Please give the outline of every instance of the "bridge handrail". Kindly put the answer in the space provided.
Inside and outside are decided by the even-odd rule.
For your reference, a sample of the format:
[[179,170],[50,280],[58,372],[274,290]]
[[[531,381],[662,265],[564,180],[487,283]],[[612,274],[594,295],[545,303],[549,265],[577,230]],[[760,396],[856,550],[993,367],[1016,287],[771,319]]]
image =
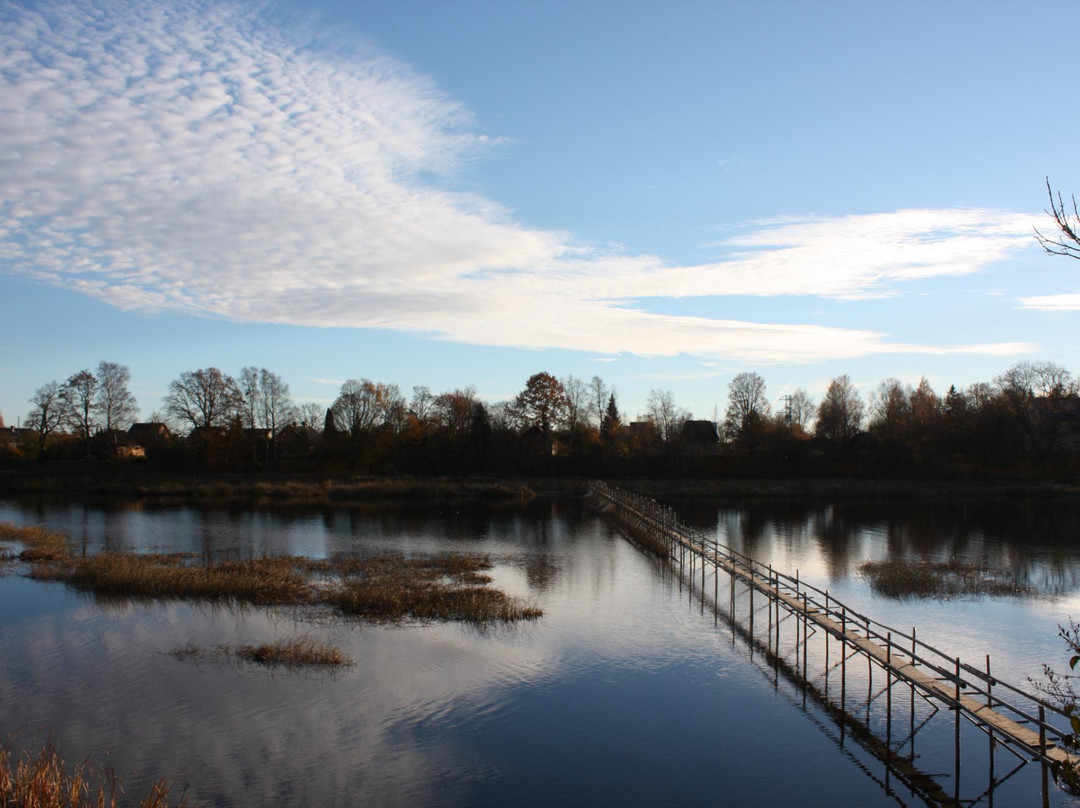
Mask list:
[[[961,695],[984,697],[990,705],[1003,707],[1026,722],[1042,728],[1059,740],[1068,733],[1025,709],[994,694],[990,688],[1000,688],[1055,714],[1068,717],[1068,713],[1060,707],[943,652],[911,633],[887,625],[848,607],[824,590],[806,581],[773,568],[738,550],[683,525],[675,518],[674,510],[642,495],[613,488],[598,480],[592,484],[591,489],[615,504],[632,509],[642,517],[653,521],[672,534],[677,533],[690,545],[696,544],[745,567],[752,577],[763,577],[779,594],[782,585],[786,594],[791,595],[845,626],[852,624],[862,629],[867,637],[911,660],[912,664],[920,665],[967,692]],[[970,676],[985,684],[985,688],[971,681]],[[959,675],[960,669],[970,675],[968,679]]]

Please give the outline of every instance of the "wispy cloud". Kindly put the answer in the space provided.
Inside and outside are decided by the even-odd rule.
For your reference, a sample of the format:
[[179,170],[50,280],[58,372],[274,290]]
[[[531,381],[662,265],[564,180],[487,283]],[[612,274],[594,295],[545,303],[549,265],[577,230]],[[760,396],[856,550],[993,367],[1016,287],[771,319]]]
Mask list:
[[866,216],[764,222],[720,243],[724,259],[704,266],[676,266],[657,257],[606,253],[576,244],[567,234],[524,226],[491,200],[446,189],[439,178],[492,146],[461,106],[405,65],[376,52],[318,48],[277,26],[254,7],[224,3],[147,4],[128,0],[90,0],[77,4],[0,5],[0,267],[86,293],[126,310],[182,312],[240,320],[320,326],[375,327],[482,345],[567,348],[606,354],[672,355],[681,353],[745,361],[810,361],[894,352],[1016,352],[1031,347],[1010,343],[946,348],[892,343],[880,332],[800,324],[755,323],[649,312],[644,299],[658,297],[812,295],[849,300],[894,294],[913,279],[974,273],[1030,242],[1031,218],[988,210],[904,211]]
[[1080,310],[1080,292],[1075,293],[1064,293],[1052,295],[1018,298],[1021,308],[1048,311],[1075,311]]

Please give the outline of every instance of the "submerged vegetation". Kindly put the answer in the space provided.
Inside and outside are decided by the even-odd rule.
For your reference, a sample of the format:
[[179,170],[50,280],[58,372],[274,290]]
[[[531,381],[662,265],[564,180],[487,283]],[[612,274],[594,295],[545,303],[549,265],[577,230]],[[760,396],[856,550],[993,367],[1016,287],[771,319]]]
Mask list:
[[1007,571],[993,569],[955,559],[946,561],[912,560],[869,561],[862,564],[859,569],[875,593],[895,598],[947,598],[967,596],[1024,594],[1028,589],[1016,582]]
[[281,666],[289,668],[310,667],[331,667],[348,666],[354,664],[339,649],[328,643],[307,638],[301,638],[261,644],[257,646],[246,645],[235,649],[235,655],[242,659],[259,664],[271,666]]
[[[6,745],[0,746],[0,808],[114,808],[121,804],[120,797],[123,791],[115,773],[108,769],[96,770],[83,763],[69,770],[54,747],[47,742],[38,752],[25,751],[17,755]],[[170,789],[165,780],[159,780],[151,786],[150,793],[137,804],[142,808],[167,808]],[[185,806],[189,803],[185,797],[174,805]],[[124,805],[133,804],[128,800],[123,800]]]
[[18,557],[31,565],[29,576],[39,580],[57,580],[102,599],[188,600],[269,607],[286,606],[326,607],[345,615],[378,620],[416,619],[479,622],[507,622],[540,617],[541,610],[489,586],[490,557],[447,553],[429,557],[408,558],[399,554],[370,557],[346,556],[324,559],[284,556],[268,556],[242,561],[210,561],[191,554],[128,554],[104,553],[84,558],[69,555],[65,536],[40,529],[1,524],[0,540],[19,541],[27,547]]
[[[331,668],[352,666],[354,662],[343,654],[337,647],[328,642],[309,638],[296,638],[255,645],[245,645],[234,648],[227,646],[219,646],[214,650],[217,657],[234,656],[239,659],[257,664],[291,669],[306,668]],[[208,655],[199,647],[190,643],[171,650],[170,655],[181,661],[199,662]]]

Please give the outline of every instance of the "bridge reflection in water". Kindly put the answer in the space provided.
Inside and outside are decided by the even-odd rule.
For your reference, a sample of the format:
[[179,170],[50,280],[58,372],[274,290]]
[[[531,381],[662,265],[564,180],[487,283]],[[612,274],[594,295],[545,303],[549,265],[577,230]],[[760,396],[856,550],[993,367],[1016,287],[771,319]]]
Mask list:
[[[1002,785],[1032,762],[1038,764],[1043,805],[1049,805],[1049,772],[1055,767],[1080,765],[1080,759],[1063,745],[1071,729],[1068,717],[1058,706],[993,677],[988,655],[983,666],[974,667],[919,640],[914,626],[909,633],[891,628],[853,610],[813,585],[767,566],[677,522],[672,510],[641,496],[594,482],[589,491],[594,504],[609,513],[626,537],[667,563],[705,611],[711,586],[711,607],[717,624],[723,614],[734,638],[740,636],[779,690],[781,676],[806,708],[809,699],[836,721],[837,742],[843,750],[849,738],[885,764],[883,779],[863,767],[890,795],[897,784],[928,805],[994,805],[994,795]],[[932,720],[952,712],[952,772],[925,772],[915,746],[920,733],[939,733],[943,719]],[[963,760],[973,752],[988,755],[987,776],[980,785],[963,781]],[[989,743],[983,752],[961,743],[962,719],[985,733]],[[998,747],[1008,753],[1008,764],[997,767]],[[821,725],[828,735],[835,730]]]

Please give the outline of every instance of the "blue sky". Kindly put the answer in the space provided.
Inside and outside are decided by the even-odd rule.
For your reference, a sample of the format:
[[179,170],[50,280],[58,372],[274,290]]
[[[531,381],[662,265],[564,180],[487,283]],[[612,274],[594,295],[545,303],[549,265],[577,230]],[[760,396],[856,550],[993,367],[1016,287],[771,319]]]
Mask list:
[[144,417],[182,371],[213,365],[234,374],[247,365],[265,366],[288,380],[296,401],[331,402],[343,380],[355,377],[443,391],[472,384],[490,402],[511,398],[534,372],[605,378],[630,416],[643,412],[649,389],[665,389],[700,418],[724,409],[731,376],[750,369],[765,377],[771,398],[798,386],[819,397],[832,377],[846,372],[867,393],[888,375],[915,383],[924,374],[938,390],[988,380],[1021,359],[1051,360],[1080,371],[1080,263],[1042,254],[1031,228],[1046,225],[1045,176],[1067,195],[1080,188],[1073,151],[1080,115],[1069,94],[1070,57],[1080,9],[1074,2],[857,3],[853,2],[519,2],[25,3],[0,1],[0,410],[8,424],[26,415],[34,388],[105,360],[129,365]]

